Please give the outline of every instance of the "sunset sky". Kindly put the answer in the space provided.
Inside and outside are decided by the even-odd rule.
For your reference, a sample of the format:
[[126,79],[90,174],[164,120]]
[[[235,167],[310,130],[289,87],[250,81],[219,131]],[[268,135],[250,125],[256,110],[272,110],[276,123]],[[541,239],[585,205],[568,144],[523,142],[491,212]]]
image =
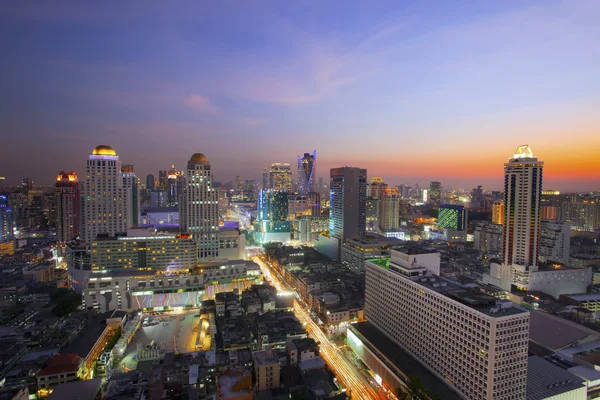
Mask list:
[[216,181],[229,181],[238,175],[258,180],[264,167],[274,162],[295,163],[296,155],[317,149],[318,176],[328,177],[329,168],[345,165],[367,168],[369,176],[382,176],[389,184],[441,181],[444,187],[472,187],[480,183],[490,189],[501,189],[503,166],[519,144],[529,144],[537,157],[545,162],[545,189],[600,191],[600,2],[595,0],[543,1],[217,1],[49,1],[5,2],[0,9],[0,77],[0,131],[2,135],[0,174],[13,184],[28,176],[41,184],[51,183],[61,169],[83,172],[87,155],[98,143],[114,146],[123,163],[132,163],[141,178],[173,164],[182,169],[193,152],[203,152],[212,163]]

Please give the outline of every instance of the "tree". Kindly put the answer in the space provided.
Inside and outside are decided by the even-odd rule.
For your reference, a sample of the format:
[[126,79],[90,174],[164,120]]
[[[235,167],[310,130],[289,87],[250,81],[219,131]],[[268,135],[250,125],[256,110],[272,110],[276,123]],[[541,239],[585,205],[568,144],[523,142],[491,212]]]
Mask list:
[[430,391],[426,390],[418,379],[413,377],[409,377],[405,387],[401,387],[396,390],[396,396],[401,400],[438,400],[437,396],[433,395]]

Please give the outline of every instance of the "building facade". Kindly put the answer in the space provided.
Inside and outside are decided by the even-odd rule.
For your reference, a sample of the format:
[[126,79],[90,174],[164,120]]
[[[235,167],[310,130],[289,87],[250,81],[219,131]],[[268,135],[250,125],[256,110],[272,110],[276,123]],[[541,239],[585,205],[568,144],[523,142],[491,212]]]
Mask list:
[[495,224],[503,225],[504,221],[504,202],[502,201],[495,201],[492,206],[492,223]]
[[11,208],[7,197],[3,195],[0,195],[0,242],[12,240],[13,236],[13,217]]
[[570,201],[562,203],[561,219],[570,223],[573,230],[586,231],[593,231],[600,230],[600,200],[596,198],[573,197]]
[[367,170],[358,168],[349,167],[331,168],[330,175],[330,235],[342,241],[346,238],[362,235],[366,229],[366,189]]
[[81,227],[80,185],[76,173],[72,171],[68,172],[63,171],[58,175],[55,187],[55,193],[57,204],[57,213],[56,230],[57,242],[62,245],[81,235]]
[[123,186],[127,192],[127,213],[130,217],[129,227],[136,227],[139,225],[140,213],[140,202],[138,180],[134,172],[133,165],[122,165]]
[[382,191],[379,201],[379,207],[378,226],[380,230],[394,232],[399,230],[399,204],[400,198],[397,190],[393,188],[387,188]]
[[502,225],[491,223],[484,222],[476,224],[474,232],[474,247],[475,249],[485,253],[495,253],[500,254],[502,247]]
[[298,191],[302,196],[310,192],[313,192],[317,190],[315,181],[316,177],[316,150],[314,150],[312,154],[310,153],[305,153],[302,157],[298,156]]
[[275,163],[271,165],[269,173],[269,185],[270,189],[277,191],[285,191],[289,193],[293,192],[292,178],[292,174],[290,164],[286,163]]
[[[437,181],[431,181],[430,184],[429,190],[427,196],[427,200],[434,209],[438,209],[441,203],[441,183]],[[424,196],[424,200],[425,202],[425,198]]]
[[206,157],[200,153],[195,153],[188,162],[186,173],[186,188],[181,197],[182,203],[180,207],[180,233],[190,233],[198,246],[198,255],[200,260],[205,260],[217,257],[219,248],[219,219],[218,190],[212,186],[211,166]]
[[570,223],[564,221],[542,220],[541,227],[540,250],[540,261],[553,261],[565,264],[569,264],[570,258]]
[[82,229],[84,242],[89,246],[98,234],[105,234],[110,236],[125,233],[131,222],[128,213],[128,192],[123,183],[120,160],[115,151],[110,146],[100,145],[93,150],[87,161],[83,203],[84,216]]
[[365,314],[370,323],[412,356],[465,399],[503,400],[526,398],[529,319],[529,312],[513,306],[510,301],[497,299],[477,291],[459,286],[432,273],[428,266],[395,263],[397,258],[409,258],[413,256],[392,251],[392,258],[368,261],[366,267]]
[[464,206],[460,205],[441,205],[438,211],[438,227],[442,229],[450,229],[458,231],[465,231],[467,227],[467,211]]

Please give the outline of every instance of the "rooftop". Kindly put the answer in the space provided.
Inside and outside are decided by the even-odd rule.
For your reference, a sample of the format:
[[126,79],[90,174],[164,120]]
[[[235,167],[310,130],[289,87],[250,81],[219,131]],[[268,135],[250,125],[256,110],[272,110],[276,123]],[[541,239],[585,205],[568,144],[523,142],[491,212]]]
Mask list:
[[554,315],[539,311],[532,311],[530,314],[530,340],[554,351],[576,344],[584,340],[586,341],[600,338],[600,334],[593,330],[571,321],[569,321]]
[[55,387],[48,399],[51,400],[73,400],[94,399],[99,391],[102,381],[101,377],[94,379],[77,381],[61,384]]
[[457,400],[461,398],[448,386],[434,375],[414,358],[407,353],[371,324],[367,322],[352,324],[349,330],[365,339],[367,347],[372,347],[379,353],[385,355],[386,358],[393,363],[395,367],[401,371],[405,376],[409,376],[419,380],[421,384],[439,398],[446,400]]
[[253,353],[254,358],[254,362],[259,365],[269,365],[279,363],[279,359],[276,353],[272,350],[260,350],[262,351],[257,351]]
[[527,383],[527,391],[526,400],[538,400],[551,398],[582,387],[584,385],[583,380],[548,361],[538,356],[530,356],[528,360]]

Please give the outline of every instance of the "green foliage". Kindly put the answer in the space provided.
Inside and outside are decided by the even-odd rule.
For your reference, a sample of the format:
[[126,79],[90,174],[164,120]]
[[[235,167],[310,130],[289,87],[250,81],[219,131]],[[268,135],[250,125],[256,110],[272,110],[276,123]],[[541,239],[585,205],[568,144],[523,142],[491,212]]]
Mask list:
[[72,290],[64,288],[57,288],[51,295],[51,301],[54,306],[52,310],[53,314],[59,317],[65,317],[69,315],[78,309],[82,301],[81,296],[73,292]]
[[117,330],[111,337],[107,342],[106,347],[105,345],[105,350],[112,350],[116,344],[119,339],[121,335],[121,327],[119,326]]
[[396,391],[396,397],[401,400],[438,400],[438,397],[434,395],[429,391],[425,389],[421,383],[417,378],[409,377],[405,387],[398,388]]

